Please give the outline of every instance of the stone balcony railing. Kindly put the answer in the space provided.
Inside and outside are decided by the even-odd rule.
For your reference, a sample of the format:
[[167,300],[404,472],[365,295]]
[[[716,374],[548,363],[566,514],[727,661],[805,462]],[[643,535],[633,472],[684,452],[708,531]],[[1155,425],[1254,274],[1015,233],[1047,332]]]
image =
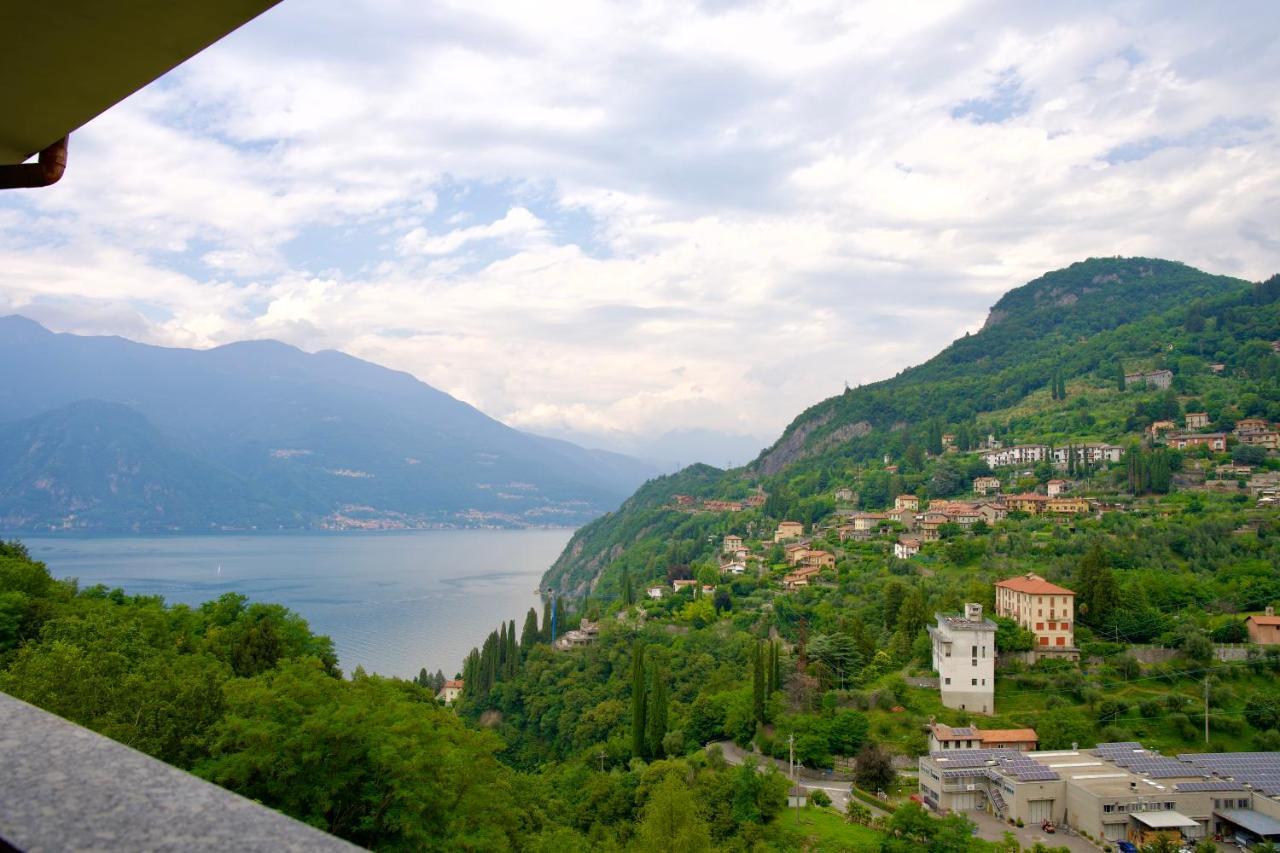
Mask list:
[[13,849],[30,853],[53,851],[316,851],[320,853],[359,850],[348,843],[5,694],[0,694],[0,850]]

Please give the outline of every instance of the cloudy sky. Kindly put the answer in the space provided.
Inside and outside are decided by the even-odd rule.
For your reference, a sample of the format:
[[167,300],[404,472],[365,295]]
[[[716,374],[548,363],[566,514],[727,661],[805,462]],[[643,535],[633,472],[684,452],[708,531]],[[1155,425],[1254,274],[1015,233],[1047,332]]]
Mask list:
[[772,439],[800,409],[844,387],[889,376],[978,325],[1001,292],[1078,258],[1113,254],[1162,256],[1254,280],[1280,270],[1280,7],[1268,0],[1230,4],[961,2],[773,3],[454,3],[389,0],[285,0],[281,5],[75,134],[67,177],[56,188],[0,195],[0,313],[23,312],[60,331],[115,334],[166,345],[207,347],[245,338],[275,337],[309,350],[335,348],[412,373],[516,427],[616,446],[679,427]]

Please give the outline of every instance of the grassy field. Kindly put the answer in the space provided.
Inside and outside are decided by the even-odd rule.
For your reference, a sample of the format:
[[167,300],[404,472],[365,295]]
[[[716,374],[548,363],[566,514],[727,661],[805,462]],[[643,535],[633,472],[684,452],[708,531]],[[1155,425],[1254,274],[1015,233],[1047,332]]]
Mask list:
[[878,853],[883,835],[875,830],[846,822],[844,817],[830,808],[808,807],[800,810],[798,826],[796,820],[795,810],[789,810],[778,822],[779,831],[785,836],[788,848],[809,850],[818,853]]
[[[789,810],[779,821],[777,825],[782,842],[790,849],[801,849],[815,853],[879,853],[884,835],[876,830],[847,822],[844,817],[833,809],[809,806],[800,810],[798,825],[795,810]],[[974,837],[970,849],[971,853],[989,853],[996,846],[991,842]]]

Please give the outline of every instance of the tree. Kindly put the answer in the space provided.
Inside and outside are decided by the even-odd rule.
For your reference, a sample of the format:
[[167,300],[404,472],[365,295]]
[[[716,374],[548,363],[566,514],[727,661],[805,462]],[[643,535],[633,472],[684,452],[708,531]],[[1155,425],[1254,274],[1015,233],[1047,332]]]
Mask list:
[[846,818],[848,822],[858,825],[865,826],[871,825],[872,817],[871,810],[851,795],[846,805]]
[[1042,713],[1037,721],[1036,729],[1039,736],[1041,748],[1054,750],[1071,748],[1073,744],[1081,745],[1093,742],[1093,728],[1091,723],[1081,712],[1069,707],[1059,707],[1050,709]]
[[[820,634],[815,636],[810,643],[808,650],[811,660],[823,663],[837,676],[839,685],[843,688],[846,680],[861,667],[861,657],[853,638],[846,634],[836,632],[829,634]],[[905,607],[902,612],[906,612]]]
[[855,781],[860,788],[870,792],[887,791],[896,777],[892,762],[892,756],[883,747],[873,743],[866,743],[855,757],[854,773]]
[[866,716],[858,711],[845,710],[834,714],[828,726],[828,745],[831,752],[844,756],[855,755],[865,742],[869,729],[869,724]]
[[1097,627],[1106,623],[1112,613],[1119,604],[1119,589],[1104,552],[1099,544],[1095,542],[1087,550],[1078,567],[1078,596],[1080,619],[1091,626]]
[[756,721],[760,723],[765,723],[765,709],[767,688],[764,663],[764,654],[760,641],[755,641],[752,646],[751,657],[752,669],[753,715]]
[[942,426],[939,419],[933,417],[927,425],[926,448],[929,454],[936,456],[941,454],[943,450],[942,441]]
[[779,690],[781,686],[780,644],[778,640],[771,640],[769,645],[770,653],[768,672],[769,677],[768,682],[767,692],[770,696]]
[[645,673],[644,648],[637,642],[632,649],[631,686],[631,747],[633,757],[644,758],[648,753],[646,749],[646,725],[647,701]]
[[538,642],[539,636],[537,613],[535,609],[531,607],[528,611],[521,635],[520,646],[523,654],[526,658],[531,651],[534,645]]
[[1150,843],[1146,844],[1141,847],[1141,853],[1178,853],[1179,849],[1179,845],[1168,835],[1163,833],[1157,835]]
[[697,806],[698,800],[690,789],[675,775],[667,775],[652,791],[643,809],[634,849],[648,853],[693,853],[712,850],[710,831]]
[[620,589],[620,599],[623,605],[628,607],[635,603],[633,586],[631,580],[629,568],[624,565],[619,581]]
[[543,603],[543,614],[541,630],[541,641],[547,643],[551,642],[552,604],[550,594]]
[[649,706],[646,712],[645,727],[645,744],[648,754],[656,758],[663,756],[663,745],[668,725],[668,711],[666,677],[655,662],[652,669],[650,684]]
[[1034,633],[1023,628],[1013,619],[998,616],[994,618],[997,626],[996,637],[996,647],[999,652],[1023,652],[1033,650],[1035,642],[1035,637]]
[[[212,731],[210,758],[196,766],[197,775],[371,849],[431,849],[444,837],[466,849],[509,847],[514,842],[503,829],[514,824],[512,800],[493,796],[495,790],[507,790],[506,772],[493,756],[499,742],[489,733],[471,730],[451,713],[416,700],[396,682],[370,675],[351,682],[330,677],[312,661],[288,661],[275,670],[227,685],[227,715]],[[441,767],[459,768],[457,773],[439,774]]]
[[1263,731],[1280,727],[1280,693],[1274,692],[1253,691],[1247,699],[1244,711],[1245,720],[1254,728]]

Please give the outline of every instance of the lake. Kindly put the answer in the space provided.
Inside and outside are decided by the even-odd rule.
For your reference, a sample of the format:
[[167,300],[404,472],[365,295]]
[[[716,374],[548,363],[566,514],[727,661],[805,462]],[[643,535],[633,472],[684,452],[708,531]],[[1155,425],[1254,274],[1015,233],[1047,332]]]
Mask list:
[[19,537],[56,577],[78,577],[83,586],[103,584],[134,594],[160,594],[169,602],[196,605],[227,592],[240,592],[255,601],[282,603],[306,618],[314,631],[333,637],[342,668],[348,673],[360,664],[369,672],[412,678],[423,666],[433,673],[439,668],[449,677],[460,670],[465,655],[504,620],[515,619],[519,631],[530,607],[542,608],[535,592],[542,575],[563,549],[572,533],[569,529],[504,531],[418,531],[404,532],[63,538]]

